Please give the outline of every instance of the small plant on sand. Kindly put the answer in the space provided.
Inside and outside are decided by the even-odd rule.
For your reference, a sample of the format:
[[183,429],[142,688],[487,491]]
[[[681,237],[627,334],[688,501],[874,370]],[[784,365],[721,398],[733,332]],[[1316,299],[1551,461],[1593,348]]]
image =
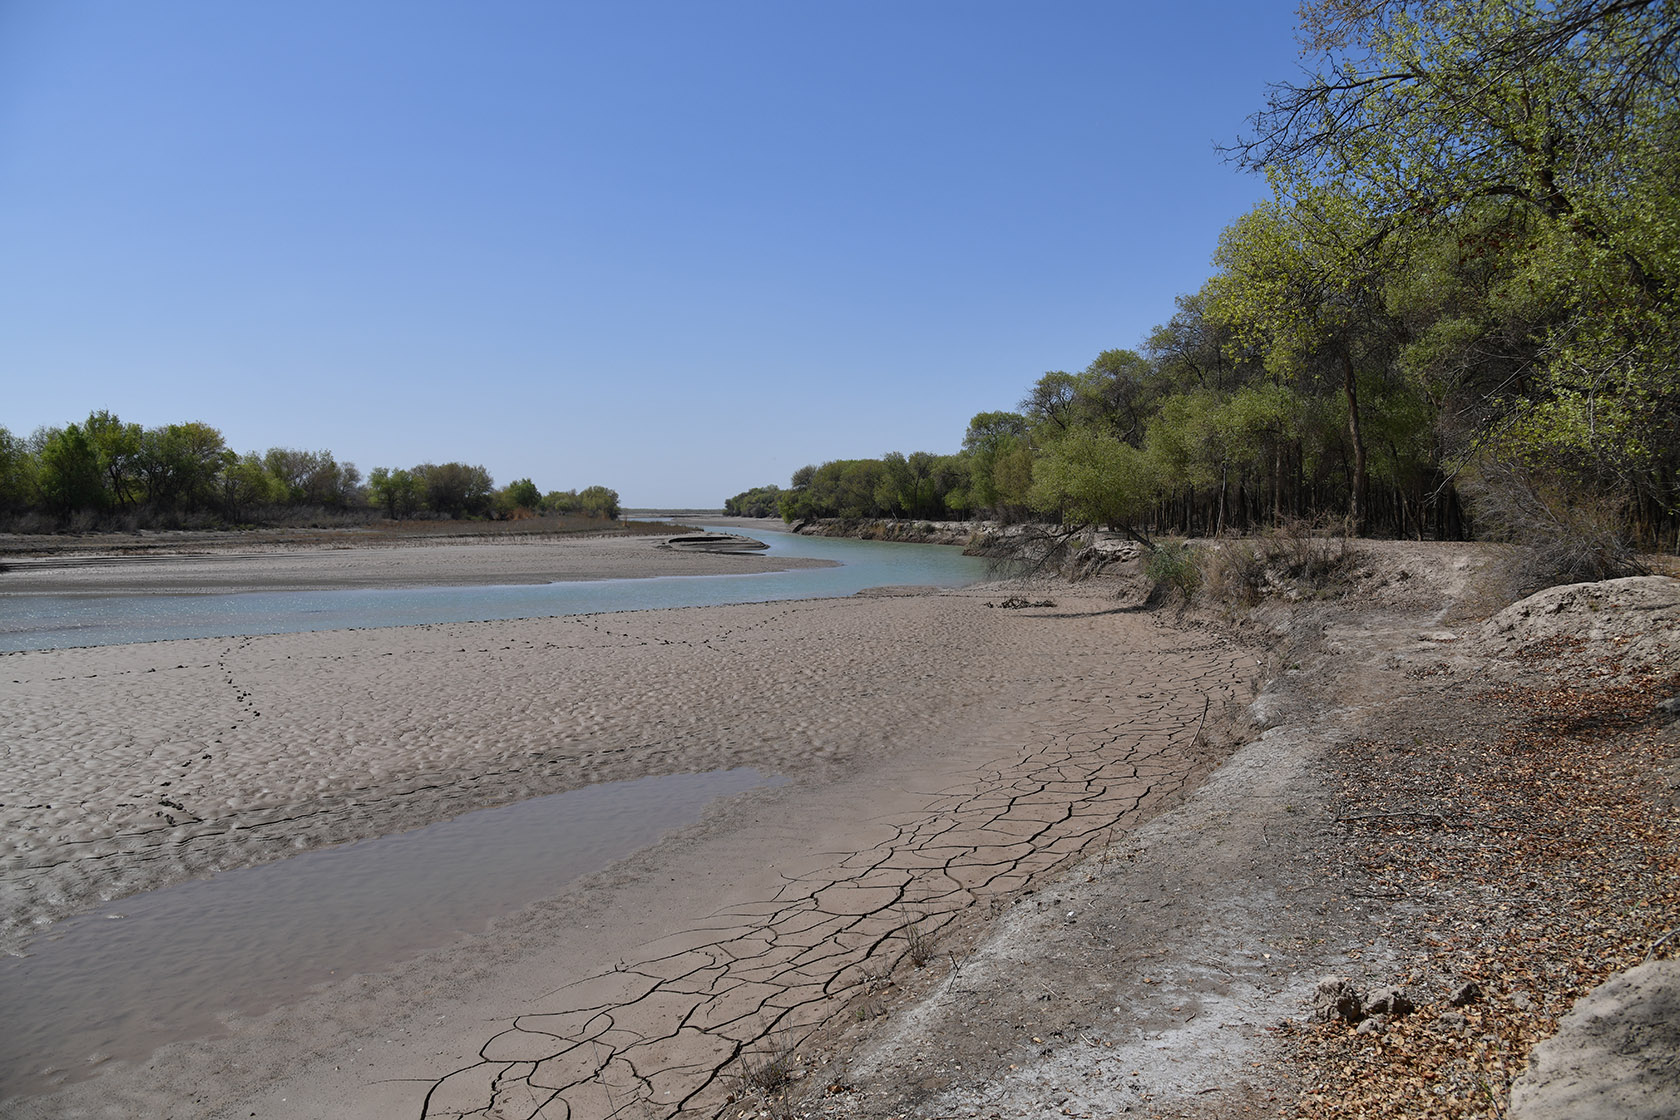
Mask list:
[[794,1044],[790,1042],[777,1043],[767,1034],[759,1054],[742,1052],[739,1078],[741,1095],[756,1102],[745,1115],[755,1115],[773,1120],[794,1120],[796,1103],[788,1099],[788,1091],[794,1082],[797,1063]]
[[1264,561],[1254,543],[1246,540],[1227,540],[1207,549],[1199,559],[1201,581],[1195,590],[1201,602],[1226,610],[1249,607],[1258,601],[1266,577]]
[[1579,479],[1573,472],[1488,453],[1477,460],[1465,477],[1464,490],[1472,499],[1476,520],[1485,536],[1514,544],[1519,550],[1516,566],[1508,573],[1514,599],[1554,585],[1646,574],[1629,536],[1627,503],[1614,486]]
[[792,1081],[795,1063],[794,1045],[786,1043],[777,1044],[767,1038],[765,1044],[766,1048],[758,1054],[743,1053],[741,1059],[741,1082],[744,1089],[761,1097],[776,1093],[785,1088]]
[[854,1019],[861,1022],[869,1021],[887,1014],[882,999],[882,994],[889,985],[885,972],[878,968],[873,970],[867,969],[860,970],[862,978],[855,990],[859,993],[854,1001],[851,1012]]
[[905,916],[901,928],[901,932],[905,939],[909,958],[916,968],[924,968],[933,957],[935,950],[933,936],[923,928],[921,916],[911,917]]

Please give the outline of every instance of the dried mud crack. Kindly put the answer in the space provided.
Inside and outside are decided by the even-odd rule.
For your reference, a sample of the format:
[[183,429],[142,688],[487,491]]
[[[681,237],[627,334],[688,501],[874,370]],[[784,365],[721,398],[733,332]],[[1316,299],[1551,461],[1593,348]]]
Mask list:
[[[932,797],[919,817],[887,824],[891,837],[866,851],[837,853],[826,866],[788,878],[771,899],[715,914],[706,925],[643,948],[613,969],[538,998],[486,1041],[477,1061],[440,1079],[424,1101],[425,1117],[730,1116],[761,1095],[752,1070],[779,1065],[827,1027],[876,1017],[909,971],[953,958],[978,920],[1175,799],[1210,763],[1198,735],[1210,703],[1209,692],[1145,692],[1120,704],[1089,702],[1035,714],[1036,735],[1018,759],[984,773],[969,787]],[[1235,695],[1234,684],[1215,673],[1201,683],[1224,703]]]

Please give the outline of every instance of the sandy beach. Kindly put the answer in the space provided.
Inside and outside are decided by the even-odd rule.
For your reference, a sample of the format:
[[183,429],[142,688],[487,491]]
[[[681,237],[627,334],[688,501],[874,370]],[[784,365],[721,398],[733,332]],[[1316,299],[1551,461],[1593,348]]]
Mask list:
[[[1197,736],[1213,713],[1246,698],[1257,668],[1249,652],[1205,631],[1176,630],[1118,606],[1111,592],[1056,589],[1052,605],[1003,609],[1009,588],[861,596],[846,599],[44,651],[0,656],[8,734],[0,879],[7,947],[15,951],[51,920],[153,888],[314,848],[399,832],[479,808],[620,779],[753,767],[783,783],[718,801],[700,821],[472,937],[423,956],[324,986],[257,1017],[229,1020],[219,1037],[174,1039],[134,1062],[94,1055],[30,1077],[57,1092],[11,1098],[1,1110],[10,1116],[382,1116],[607,1115],[631,1102],[647,1116],[713,1116],[728,1110],[745,1070],[817,1030],[867,1021],[929,953],[951,953],[1051,872],[1182,798],[1218,761]],[[133,579],[194,580],[192,564],[228,573],[229,586],[359,585],[391,567],[342,549],[323,563],[318,553],[135,565]],[[423,548],[403,572],[531,571],[517,543]],[[575,570],[626,570],[616,541],[580,544]],[[647,564],[751,564],[757,557],[662,554],[628,541]],[[60,568],[42,580],[99,580],[85,568]]]

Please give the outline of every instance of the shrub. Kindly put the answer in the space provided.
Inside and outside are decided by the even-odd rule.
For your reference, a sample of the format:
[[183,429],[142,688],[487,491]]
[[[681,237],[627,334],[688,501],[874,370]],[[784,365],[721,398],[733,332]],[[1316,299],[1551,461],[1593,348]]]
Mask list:
[[1266,582],[1265,562],[1255,542],[1248,540],[1228,540],[1207,549],[1199,561],[1200,586],[1194,589],[1202,602],[1225,607],[1247,607],[1258,601]]
[[1576,479],[1488,455],[1478,462],[1464,484],[1479,531],[1493,539],[1508,542],[1520,549],[1515,578],[1523,595],[1555,585],[1645,574],[1628,535],[1625,503],[1611,488],[1585,485]]
[[1274,528],[1253,539],[1225,541],[1200,553],[1201,585],[1197,596],[1202,602],[1227,609],[1251,606],[1268,594],[1281,594],[1296,598],[1329,598],[1345,593],[1360,561],[1343,533],[1322,534],[1308,523],[1294,522]]
[[1182,603],[1188,603],[1195,595],[1204,578],[1198,551],[1182,541],[1166,541],[1158,544],[1144,555],[1144,572],[1151,582],[1150,602],[1159,602],[1166,598],[1175,598]]

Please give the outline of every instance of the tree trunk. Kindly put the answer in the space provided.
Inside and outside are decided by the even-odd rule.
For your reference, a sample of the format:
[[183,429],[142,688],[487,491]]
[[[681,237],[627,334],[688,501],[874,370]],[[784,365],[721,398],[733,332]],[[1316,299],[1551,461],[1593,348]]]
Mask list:
[[1367,473],[1366,450],[1361,430],[1358,406],[1356,376],[1350,352],[1344,349],[1342,355],[1344,374],[1344,390],[1347,402],[1348,430],[1353,456],[1349,515],[1355,535],[1365,535],[1367,524]]
[[1214,535],[1216,537],[1221,536],[1226,529],[1227,479],[1227,466],[1222,463],[1216,525]]

